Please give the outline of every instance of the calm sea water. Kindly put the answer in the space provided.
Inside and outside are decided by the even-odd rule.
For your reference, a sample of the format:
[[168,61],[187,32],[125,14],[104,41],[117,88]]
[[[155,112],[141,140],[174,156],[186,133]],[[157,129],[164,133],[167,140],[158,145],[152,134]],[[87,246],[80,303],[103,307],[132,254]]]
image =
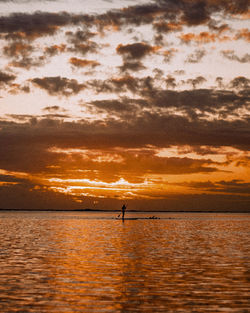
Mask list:
[[[249,290],[250,286],[250,214],[183,214],[153,213],[162,218],[158,220],[143,219],[122,221],[111,219],[117,214],[111,213],[61,212],[0,212],[0,313],[19,312],[27,313],[84,312],[235,312],[250,312]],[[153,215],[149,213],[129,213],[130,217],[143,217]]]

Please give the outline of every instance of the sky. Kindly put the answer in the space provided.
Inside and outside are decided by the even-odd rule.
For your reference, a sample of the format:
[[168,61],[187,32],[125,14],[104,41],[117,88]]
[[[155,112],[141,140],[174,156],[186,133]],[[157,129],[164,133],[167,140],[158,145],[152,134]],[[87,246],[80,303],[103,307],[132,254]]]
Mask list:
[[250,94],[249,64],[250,60],[249,0],[112,0],[46,0],[0,0],[0,205],[1,209],[119,209],[122,203],[127,203],[130,210],[151,210],[250,211]]

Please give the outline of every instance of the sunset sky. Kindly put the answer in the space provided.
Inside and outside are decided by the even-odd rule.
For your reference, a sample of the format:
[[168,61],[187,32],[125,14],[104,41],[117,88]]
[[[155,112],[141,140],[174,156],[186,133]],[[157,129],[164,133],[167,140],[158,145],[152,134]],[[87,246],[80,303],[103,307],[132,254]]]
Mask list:
[[0,0],[0,47],[1,51],[0,68],[0,209],[77,209],[81,208],[118,209],[123,202],[128,203],[130,209],[147,210],[250,210],[250,89],[249,68],[250,57],[249,0],[94,0],[44,0]]

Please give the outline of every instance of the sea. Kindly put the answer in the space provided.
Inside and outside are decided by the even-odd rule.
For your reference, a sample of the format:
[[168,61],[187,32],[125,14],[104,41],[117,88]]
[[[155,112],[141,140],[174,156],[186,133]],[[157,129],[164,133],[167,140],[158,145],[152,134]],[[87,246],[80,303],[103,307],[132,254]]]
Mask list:
[[[122,313],[129,312],[186,312],[227,312],[250,312],[250,214],[222,213],[197,213],[127,212],[124,221],[116,219],[118,212],[72,212],[0,211],[0,313],[29,313],[118,312]],[[153,216],[158,218],[148,219]]]

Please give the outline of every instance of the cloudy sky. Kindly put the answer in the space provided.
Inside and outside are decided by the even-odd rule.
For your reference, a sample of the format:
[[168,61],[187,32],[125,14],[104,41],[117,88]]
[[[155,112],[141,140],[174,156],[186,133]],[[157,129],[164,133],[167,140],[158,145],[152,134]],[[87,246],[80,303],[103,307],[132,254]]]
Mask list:
[[250,166],[249,45],[249,0],[95,0],[91,1],[83,0],[0,0],[0,178],[0,204],[1,208],[42,209],[70,209],[86,207],[108,209],[118,208],[123,201],[128,202],[131,209],[176,210],[247,210],[250,206]]

